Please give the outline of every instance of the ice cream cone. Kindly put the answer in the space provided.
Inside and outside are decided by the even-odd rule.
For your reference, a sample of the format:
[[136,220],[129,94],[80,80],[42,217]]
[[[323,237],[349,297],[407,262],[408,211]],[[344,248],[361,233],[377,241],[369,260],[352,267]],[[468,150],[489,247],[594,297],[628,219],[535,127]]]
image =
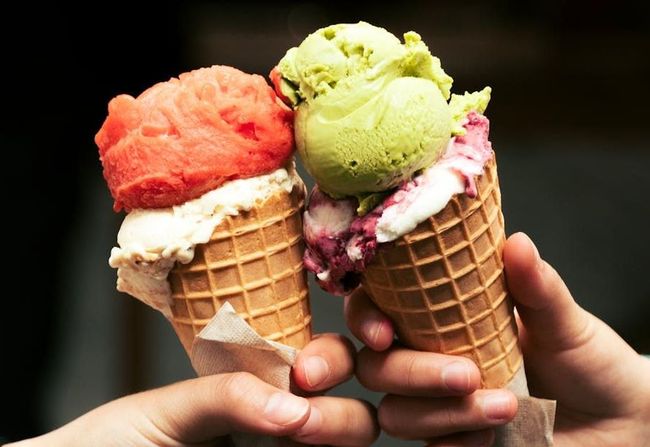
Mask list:
[[362,275],[362,285],[374,301],[395,323],[399,338],[408,346],[415,349],[469,357],[477,364],[481,372],[482,387],[504,387],[513,377],[522,364],[522,355],[519,345],[512,301],[508,293],[502,259],[502,249],[505,241],[504,222],[495,159],[485,165],[485,173],[477,179],[477,195],[474,199],[464,194],[454,196],[443,210],[420,224],[412,231],[394,242],[380,247],[375,258]]
[[304,204],[304,186],[300,181],[289,194],[282,190],[249,211],[227,217],[217,226],[208,242],[196,246],[194,259],[188,264],[176,264],[168,276],[172,293],[172,323],[186,351],[190,354],[195,336],[202,330],[225,302],[229,302],[238,314],[262,337],[300,349],[311,339],[311,317],[307,281],[302,262],[303,244],[301,216]]

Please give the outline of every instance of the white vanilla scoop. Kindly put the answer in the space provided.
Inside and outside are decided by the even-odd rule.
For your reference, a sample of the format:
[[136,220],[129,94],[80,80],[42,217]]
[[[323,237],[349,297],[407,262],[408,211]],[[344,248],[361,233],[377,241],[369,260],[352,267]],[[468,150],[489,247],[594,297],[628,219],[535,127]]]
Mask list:
[[109,262],[110,266],[118,269],[117,289],[139,299],[170,317],[171,291],[167,277],[176,262],[185,264],[191,262],[194,256],[194,247],[199,244],[208,242],[215,228],[222,222],[225,217],[238,215],[242,211],[247,211],[279,191],[290,193],[295,185],[302,182],[291,165],[286,169],[282,168],[266,175],[230,181],[198,198],[173,207],[154,209],[135,209],[125,217],[118,234],[118,247],[112,248]]

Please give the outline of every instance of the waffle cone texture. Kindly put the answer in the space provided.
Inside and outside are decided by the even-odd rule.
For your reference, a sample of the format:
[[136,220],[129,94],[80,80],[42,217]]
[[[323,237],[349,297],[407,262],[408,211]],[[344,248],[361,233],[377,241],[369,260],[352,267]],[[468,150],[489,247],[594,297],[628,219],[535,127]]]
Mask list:
[[302,261],[304,246],[302,231],[302,214],[305,196],[303,184],[296,184],[290,194],[283,191],[274,194],[250,210],[234,216],[227,216],[215,229],[209,241],[196,247],[194,259],[188,264],[177,263],[169,274],[169,280],[172,292],[172,323],[186,351],[190,354],[195,336],[205,327],[225,302],[229,302],[238,314],[263,338],[281,343],[300,349],[311,340],[311,317],[306,273]]
[[464,194],[455,195],[443,210],[420,224],[411,232],[390,244],[384,244],[362,276],[362,285],[372,299],[394,322],[400,341],[414,349],[468,357],[476,363],[481,372],[482,386],[486,388],[503,387],[511,380],[522,364],[522,355],[519,345],[512,300],[509,295],[503,270],[502,251],[505,240],[505,234],[496,164],[494,158],[485,166],[485,173],[477,179],[477,197],[471,198]]

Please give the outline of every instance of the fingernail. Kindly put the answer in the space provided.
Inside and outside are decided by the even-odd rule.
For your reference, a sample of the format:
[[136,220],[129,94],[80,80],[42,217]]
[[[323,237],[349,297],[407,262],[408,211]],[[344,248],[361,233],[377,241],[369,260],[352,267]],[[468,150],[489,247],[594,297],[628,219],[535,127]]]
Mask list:
[[370,345],[375,345],[384,327],[385,323],[384,319],[378,318],[374,318],[368,321],[367,321],[362,324],[362,331],[364,338],[365,342]]
[[509,395],[502,392],[497,392],[484,396],[481,404],[485,415],[490,419],[495,420],[506,420],[510,418],[511,412],[511,399]]
[[322,422],[322,415],[320,411],[317,407],[312,407],[311,410],[310,415],[306,423],[296,431],[295,435],[299,437],[306,437],[317,433],[321,426]]
[[309,409],[310,405],[306,399],[287,393],[278,392],[273,394],[269,399],[264,410],[264,415],[269,422],[280,425],[289,425],[303,418]]
[[328,363],[320,356],[310,356],[303,363],[303,369],[308,385],[313,388],[324,382],[330,376],[330,368]]
[[443,382],[448,389],[453,391],[460,392],[468,391],[470,387],[470,373],[466,365],[462,362],[455,361],[445,366],[442,372],[442,378]]
[[464,445],[469,445],[477,447],[488,447],[492,445],[494,441],[495,434],[494,430],[482,430],[480,431],[470,432],[465,435],[462,440]]

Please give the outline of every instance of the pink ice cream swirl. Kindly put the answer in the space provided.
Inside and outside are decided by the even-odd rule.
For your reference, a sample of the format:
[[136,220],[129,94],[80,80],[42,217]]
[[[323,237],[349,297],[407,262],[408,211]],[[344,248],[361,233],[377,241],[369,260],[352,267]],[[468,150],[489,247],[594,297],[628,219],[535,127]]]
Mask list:
[[304,256],[305,267],[315,274],[320,287],[335,295],[346,295],[360,284],[360,275],[372,260],[380,243],[391,243],[377,240],[377,224],[385,214],[391,215],[408,216],[425,201],[431,200],[434,205],[426,208],[432,212],[427,215],[418,214],[408,229],[440,211],[454,194],[463,192],[470,197],[475,197],[477,193],[475,177],[482,175],[485,165],[493,156],[489,135],[489,119],[476,112],[470,112],[462,123],[467,133],[451,138],[444,154],[434,165],[398,187],[369,213],[363,216],[356,215],[357,200],[353,198],[335,200],[325,194],[316,185],[311,193],[308,207],[304,217],[304,232],[307,247]]
[[458,172],[465,179],[466,187],[466,194],[470,197],[475,198],[477,193],[475,177],[482,175],[485,164],[492,158],[493,152],[489,138],[489,121],[485,116],[475,112],[470,112],[463,123],[463,126],[466,130],[466,134],[453,137],[450,142],[442,158],[437,163],[438,166],[445,166]]

